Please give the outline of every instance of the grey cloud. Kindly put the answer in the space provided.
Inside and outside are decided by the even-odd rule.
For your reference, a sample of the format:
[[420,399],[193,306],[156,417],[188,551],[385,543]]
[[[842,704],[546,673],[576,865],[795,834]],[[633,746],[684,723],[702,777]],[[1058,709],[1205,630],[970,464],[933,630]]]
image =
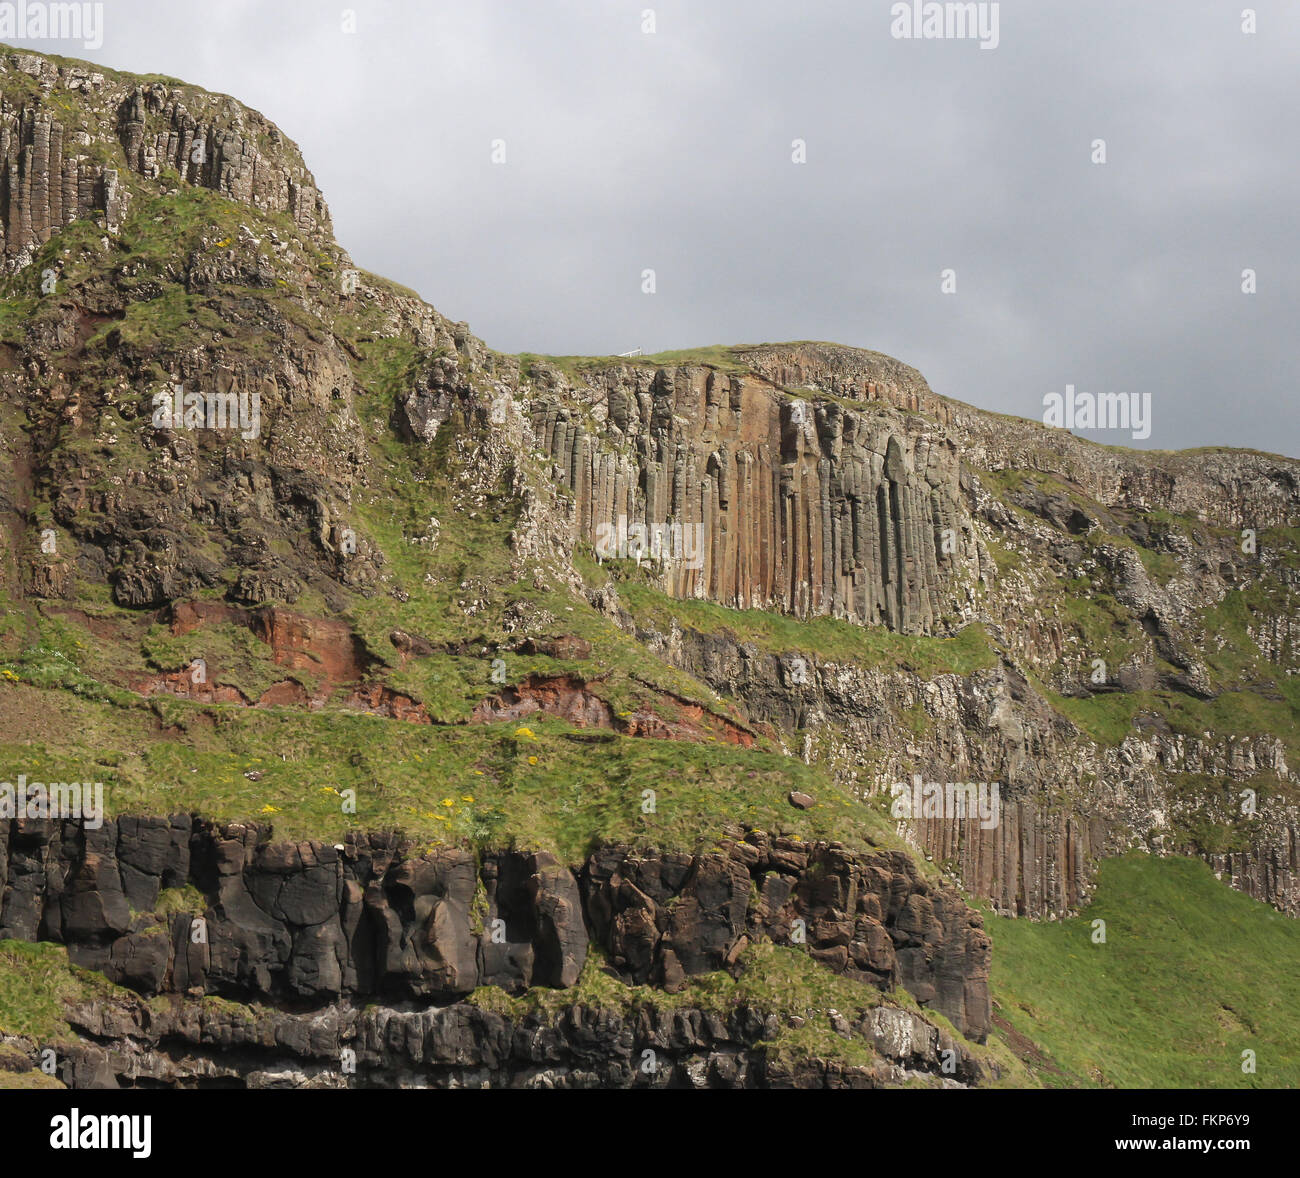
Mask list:
[[[1149,447],[1233,444],[1300,455],[1295,348],[1300,140],[1294,115],[1300,12],[1284,0],[1257,3],[1259,33],[1240,32],[1241,5],[1213,1],[1001,0],[999,48],[988,52],[972,42],[894,40],[888,2],[778,3],[774,0],[371,3],[354,0],[358,33],[340,32],[340,4],[290,0],[191,6],[164,0],[108,0],[105,45],[91,57],[122,69],[168,73],[234,95],[264,111],[300,143],[333,208],[338,236],[361,265],[409,285],[503,351],[602,352],[797,338],[823,338],[886,351],[922,369],[936,390],[997,411],[1040,417],[1043,396],[1071,384],[1082,390],[1150,393],[1155,417]],[[1240,293],[1241,270],[1258,269],[1259,294]],[[957,271],[957,294],[940,295],[940,270]],[[1092,165],[1090,142],[1105,138],[1110,162]],[[490,140],[506,139],[508,163],[490,163]],[[655,268],[659,293],[642,295],[639,275]],[[807,141],[807,164],[790,163],[794,138]],[[642,9],[654,8],[657,32],[641,34]]]

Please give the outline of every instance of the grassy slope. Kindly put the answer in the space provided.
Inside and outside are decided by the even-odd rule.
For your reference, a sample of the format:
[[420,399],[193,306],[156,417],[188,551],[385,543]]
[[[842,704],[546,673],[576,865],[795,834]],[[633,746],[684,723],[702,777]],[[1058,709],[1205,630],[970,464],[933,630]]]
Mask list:
[[35,944],[12,940],[0,941],[0,1033],[23,1036],[45,1044],[73,1042],[76,1037],[67,1024],[62,1005],[64,1000],[83,1000],[129,993],[113,985],[100,975],[68,965],[65,948],[47,943]]
[[[994,942],[993,981],[996,1014],[1050,1053],[1051,1062],[1037,1070],[1046,1084],[1155,1088],[1297,1087],[1300,1075],[1300,924],[1218,882],[1205,864],[1187,859],[1160,859],[1134,854],[1102,863],[1094,901],[1078,918],[1043,924],[988,915],[986,923]],[[1256,1051],[1257,1073],[1242,1073],[1242,1051]],[[1106,944],[1092,943],[1095,919],[1105,920]]]
[[763,651],[780,655],[804,652],[826,661],[851,661],[882,670],[907,669],[929,677],[949,673],[963,675],[996,665],[996,657],[980,624],[969,625],[953,638],[903,635],[877,626],[865,626],[826,616],[803,621],[784,614],[759,610],[735,610],[697,599],[679,600],[646,585],[631,580],[618,585],[621,601],[640,625],[650,623],[665,630],[672,620],[705,634],[730,633],[740,641],[754,642]]
[[[76,603],[94,622],[39,614],[29,602],[6,600],[0,627],[0,754],[7,778],[104,781],[112,812],[198,811],[213,818],[267,821],[280,837],[340,838],[348,828],[401,827],[421,843],[510,844],[553,849],[575,862],[598,837],[683,849],[716,839],[726,818],[810,837],[829,834],[859,844],[864,829],[892,841],[881,817],[833,788],[823,774],[765,748],[750,753],[707,738],[686,744],[618,738],[575,744],[562,723],[530,722],[530,736],[518,738],[515,724],[464,727],[474,704],[492,691],[492,654],[511,636],[500,624],[506,607],[520,602],[556,619],[552,633],[585,636],[594,646],[593,658],[572,664],[540,656],[507,655],[507,682],[535,674],[580,674],[618,711],[650,707],[664,691],[716,710],[723,706],[707,689],[651,656],[578,597],[509,581],[508,540],[517,506],[503,494],[470,516],[451,505],[457,477],[444,448],[407,447],[388,435],[393,402],[424,356],[406,341],[375,338],[386,322],[374,311],[339,317],[333,328],[359,355],[360,411],[372,439],[371,484],[357,490],[359,524],[385,548],[396,582],[411,591],[402,603],[386,593],[354,598],[347,618],[385,666],[378,677],[426,704],[435,726],[402,724],[354,712],[202,706],[167,697],[145,702],[120,687],[147,672],[185,667],[196,656],[213,662],[213,683],[234,685],[253,698],[286,674],[248,633],[227,625],[178,637],[109,602],[105,585],[78,581]],[[42,250],[42,261],[63,260],[62,282],[73,285],[125,260],[154,284],[115,327],[126,343],[147,337],[178,346],[219,327],[246,291],[191,298],[165,273],[171,260],[197,249],[218,253],[237,237],[240,223],[268,221],[209,192],[184,187],[172,196],[144,193],[105,257],[96,226],[84,221],[62,231]],[[34,303],[35,268],[0,285],[16,339],[28,328]],[[434,654],[401,667],[387,635],[399,627],[475,655]],[[312,334],[326,327],[269,288],[255,297],[276,302],[295,330]],[[264,353],[269,344],[239,316],[222,346]],[[466,578],[473,578],[491,604],[471,614],[457,605]],[[803,815],[785,801],[792,788],[817,795],[819,808]],[[94,363],[111,359],[106,326],[86,346]],[[437,546],[416,545],[432,514],[443,521]],[[656,814],[642,814],[642,790],[658,791]],[[339,794],[356,790],[356,813],[344,813]],[[308,593],[296,606],[309,612],[323,609]],[[316,258],[322,284],[328,286],[328,259]]]
[[[853,799],[820,771],[793,758],[717,743],[686,743],[602,734],[596,743],[568,739],[575,731],[561,721],[545,719],[457,727],[411,724],[363,714],[197,704],[169,697],[116,704],[94,696],[95,684],[79,685],[90,697],[0,681],[0,759],[6,780],[102,781],[110,813],[196,812],[218,820],[259,820],[273,825],[277,837],[339,840],[348,830],[402,828],[422,848],[448,843],[551,850],[576,863],[600,840],[683,850],[712,846],[728,820],[807,838],[837,838],[852,845],[898,845],[883,811]],[[792,788],[811,792],[818,803],[809,811],[794,810],[786,799]],[[656,791],[654,813],[643,813],[643,790]],[[355,792],[355,811],[345,813],[343,791]]]

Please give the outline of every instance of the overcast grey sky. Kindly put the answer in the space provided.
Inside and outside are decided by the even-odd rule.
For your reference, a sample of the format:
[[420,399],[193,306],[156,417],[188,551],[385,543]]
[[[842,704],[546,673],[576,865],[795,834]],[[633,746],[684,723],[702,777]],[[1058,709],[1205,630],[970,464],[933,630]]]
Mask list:
[[[1065,390],[1151,394],[1151,447],[1235,444],[1300,455],[1297,342],[1300,163],[1300,3],[1259,0],[1255,34],[1243,33],[1241,0],[1001,0],[996,49],[972,39],[895,39],[890,0],[422,0],[223,0],[106,0],[103,48],[34,44],[133,71],[167,73],[234,96],[264,112],[300,144],[333,210],[337,235],[360,265],[406,284],[500,350],[584,354],[810,338],[880,349],[920,368],[936,390],[994,410],[1041,418],[1044,394]],[[1258,293],[1241,292],[1245,269],[1257,270]],[[655,270],[656,293],[642,294],[642,270]],[[956,271],[956,293],[941,293],[943,270]],[[1107,163],[1093,163],[1093,140],[1105,139]],[[806,163],[792,163],[793,140],[806,142]],[[355,11],[356,32],[343,31],[343,5]],[[492,162],[493,140],[505,140],[505,163]]]

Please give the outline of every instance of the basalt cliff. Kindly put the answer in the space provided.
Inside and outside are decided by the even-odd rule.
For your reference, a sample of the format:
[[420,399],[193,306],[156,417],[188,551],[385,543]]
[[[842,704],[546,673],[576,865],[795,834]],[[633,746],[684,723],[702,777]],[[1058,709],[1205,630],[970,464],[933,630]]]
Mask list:
[[[502,355],[401,287],[360,270],[334,238],[327,206],[294,144],[256,111],[188,85],[0,48],[0,784],[0,965],[61,995],[52,1023],[0,1019],[0,1072],[78,1086],[963,1086],[1023,1080],[1034,1053],[994,1042],[986,914],[1053,922],[1087,904],[1099,861],[1134,850],[1203,859],[1224,882],[1291,918],[1299,915],[1300,461],[1252,451],[1150,452],[1103,446],[935,394],[918,371],[877,352],[804,341],[626,358]],[[894,787],[915,782],[996,787],[996,822],[938,806],[900,814]],[[67,814],[33,786],[101,783],[106,814]]]

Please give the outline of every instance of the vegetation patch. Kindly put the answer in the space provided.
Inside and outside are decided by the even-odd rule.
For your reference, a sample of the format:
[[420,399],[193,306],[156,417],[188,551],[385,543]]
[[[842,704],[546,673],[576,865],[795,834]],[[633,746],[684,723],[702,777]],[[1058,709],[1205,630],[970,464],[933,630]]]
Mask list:
[[[1134,854],[1102,862],[1092,903],[1077,917],[1048,923],[986,915],[986,926],[994,943],[992,978],[996,1014],[1047,1052],[1049,1059],[1030,1066],[1047,1085],[1134,1088],[1293,1088],[1300,1084],[1300,977],[1293,965],[1300,957],[1300,923],[1216,880],[1209,867],[1199,861]],[[1243,1071],[1244,1052],[1254,1052],[1256,1072]],[[1094,942],[1097,920],[1105,921],[1105,943]]]
[[856,662],[871,668],[908,670],[929,678],[941,674],[967,675],[996,665],[997,659],[983,626],[972,623],[952,638],[904,635],[878,626],[865,626],[830,617],[800,619],[774,612],[731,609],[698,599],[679,599],[631,579],[617,584],[621,600],[639,625],[666,630],[673,623],[707,634],[728,633],[739,642],[754,642],[761,650],[778,655],[803,652],[829,662]]

